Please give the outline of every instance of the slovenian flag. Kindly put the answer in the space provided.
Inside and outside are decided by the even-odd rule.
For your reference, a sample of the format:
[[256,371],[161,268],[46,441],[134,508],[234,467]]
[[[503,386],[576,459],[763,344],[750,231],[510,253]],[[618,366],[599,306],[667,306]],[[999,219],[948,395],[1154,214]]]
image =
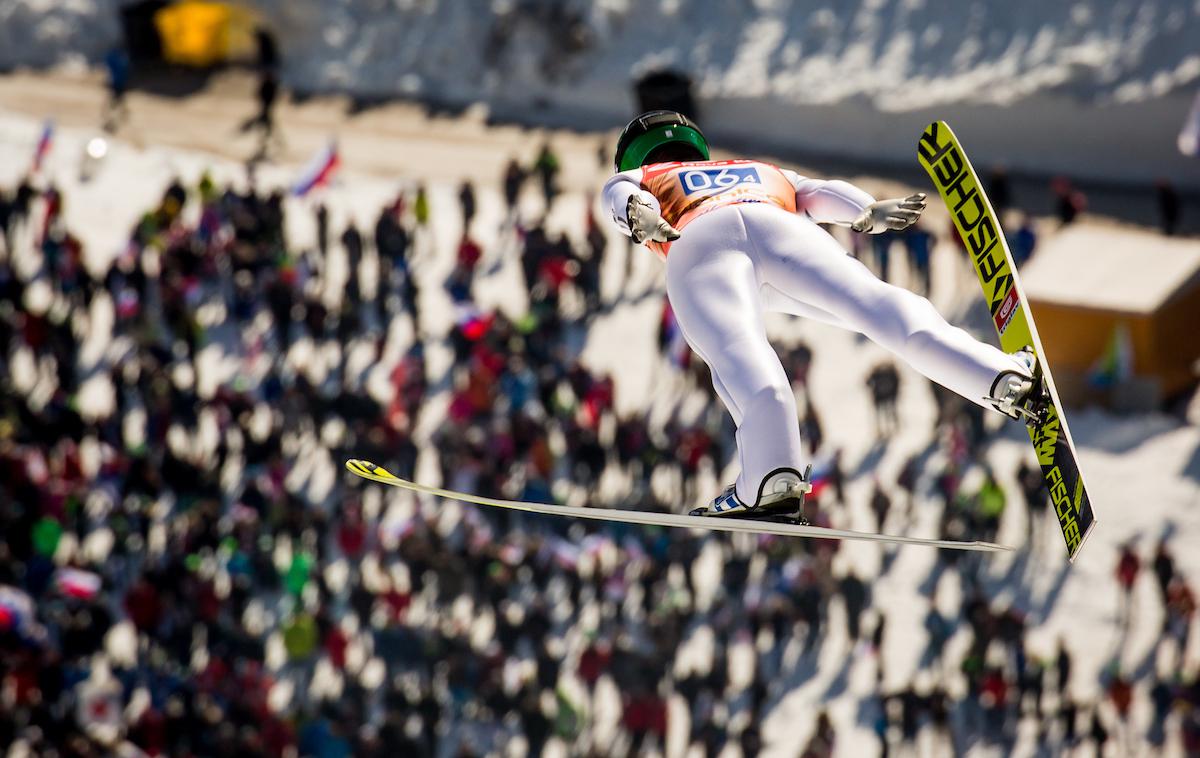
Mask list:
[[48,153],[52,145],[54,130],[54,121],[48,118],[44,123],[42,131],[38,140],[33,158],[32,168],[32,172],[36,173],[40,170],[43,160]]
[[33,603],[31,598],[25,591],[6,585],[0,585],[0,631],[13,631],[18,634],[22,634],[36,624],[36,617]]
[[101,588],[101,578],[93,572],[77,569],[64,567],[57,570],[55,577],[55,587],[63,594],[75,598],[87,600],[95,596]]
[[1117,325],[1105,351],[1093,365],[1088,374],[1088,383],[1097,388],[1111,388],[1129,379],[1133,373],[1133,347],[1127,327],[1123,323]]
[[324,149],[318,152],[305,168],[292,187],[292,193],[296,196],[304,196],[315,187],[327,185],[340,165],[340,160],[337,149],[336,141],[331,140]]
[[812,497],[819,497],[822,492],[832,483],[834,467],[832,456],[826,456],[813,462],[813,469],[810,474],[810,483],[812,487],[811,494]]

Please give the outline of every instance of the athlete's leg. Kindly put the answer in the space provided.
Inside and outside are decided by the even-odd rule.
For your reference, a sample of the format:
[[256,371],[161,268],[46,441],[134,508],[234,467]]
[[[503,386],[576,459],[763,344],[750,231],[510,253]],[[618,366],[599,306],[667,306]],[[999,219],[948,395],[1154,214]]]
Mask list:
[[732,397],[718,375],[710,369],[710,375],[714,389],[734,420],[735,426],[740,425],[742,418],[741,412],[734,402]]
[[710,368],[710,379],[716,393],[734,420],[735,426],[740,425],[742,418],[741,410],[718,375],[712,368],[709,362],[696,346],[696,343],[679,320],[676,313],[677,324],[686,341],[692,349]]
[[802,302],[781,291],[768,282],[762,284],[760,288],[760,298],[766,311],[783,313],[816,321],[829,325],[846,329],[852,329],[843,320],[826,311],[807,303]]
[[830,235],[807,219],[768,207],[748,206],[743,211],[759,278],[791,300],[820,310],[898,355],[925,376],[975,402],[990,407],[984,398],[990,395],[994,379],[1003,371],[1025,371],[1024,365],[993,346],[978,341],[964,331],[947,323],[928,300],[900,287],[881,282],[862,264],[849,256]]
[[755,504],[760,484],[775,469],[787,467],[803,471],[802,450],[794,395],[778,357],[766,337],[754,265],[746,251],[745,229],[736,207],[716,210],[690,224],[682,238],[673,244],[667,261],[667,293],[685,338],[711,369],[716,390],[736,421],[740,472],[735,488],[743,503]]

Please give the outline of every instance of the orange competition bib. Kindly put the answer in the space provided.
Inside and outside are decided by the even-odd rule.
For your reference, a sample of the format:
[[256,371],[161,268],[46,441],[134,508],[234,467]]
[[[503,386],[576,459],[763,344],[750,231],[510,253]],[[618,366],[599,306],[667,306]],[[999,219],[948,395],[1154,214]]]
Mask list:
[[[791,212],[796,212],[795,188],[778,168],[769,164],[748,160],[717,161],[651,164],[642,168],[641,187],[655,196],[659,202],[663,218],[680,232],[694,219],[714,209],[737,203],[767,203]],[[665,257],[671,244],[648,242],[648,246]]]

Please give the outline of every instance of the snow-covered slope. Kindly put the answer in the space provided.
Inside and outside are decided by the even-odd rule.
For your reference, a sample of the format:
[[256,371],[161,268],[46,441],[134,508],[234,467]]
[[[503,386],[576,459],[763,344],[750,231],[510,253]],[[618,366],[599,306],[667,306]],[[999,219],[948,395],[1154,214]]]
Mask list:
[[[1121,419],[1095,411],[1075,412],[1070,418],[1101,523],[1076,565],[1067,567],[1053,521],[1045,522],[1036,548],[988,560],[982,571],[991,596],[1029,615],[1031,653],[1050,657],[1059,638],[1069,639],[1076,650],[1073,696],[1085,703],[1101,700],[1100,671],[1116,662],[1125,670],[1151,674],[1159,663],[1157,641],[1163,618],[1152,576],[1144,570],[1138,580],[1132,626],[1123,632],[1116,618],[1117,591],[1112,572],[1120,545],[1131,540],[1144,558],[1161,535],[1171,535],[1179,570],[1194,586],[1200,576],[1200,552],[1187,549],[1200,539],[1200,429],[1157,414]],[[780,667],[778,700],[763,725],[769,756],[795,755],[811,733],[816,712],[827,707],[839,735],[837,756],[872,755],[878,747],[869,721],[880,661],[887,662],[882,688],[891,692],[912,680],[927,639],[922,620],[933,602],[957,617],[962,589],[953,571],[940,581],[935,599],[928,581],[936,575],[934,551],[905,547],[887,565],[878,546],[845,543],[839,560],[871,580],[875,612],[886,615],[888,631],[881,656],[870,655],[847,639],[840,602],[833,605],[828,635],[819,655]],[[842,330],[776,316],[768,325],[783,342],[802,336],[816,351],[809,383],[826,422],[826,444],[844,450],[851,507],[837,514],[842,527],[870,530],[875,524],[866,506],[875,475],[890,483],[907,457],[924,449],[935,410],[926,382],[905,369],[899,401],[902,432],[884,449],[872,448],[872,419],[863,379],[885,353]],[[67,225],[83,236],[92,264],[101,266],[116,252],[129,228],[175,175],[192,184],[207,167],[219,182],[245,180],[241,165],[194,151],[155,147],[142,149],[114,140],[108,162],[88,185],[78,181],[76,161],[87,133],[63,128],[46,168],[64,194]],[[660,300],[653,296],[628,299],[592,326],[581,358],[593,369],[618,375],[617,402],[622,411],[669,402],[676,385],[655,373],[654,338]],[[403,179],[428,181],[435,227],[442,230],[423,281],[429,325],[443,329],[453,316],[440,285],[452,264],[460,221],[455,182],[414,172]],[[353,217],[362,227],[396,192],[396,182],[346,170],[343,183],[326,196],[334,230]],[[10,187],[20,177],[41,125],[28,117],[4,115],[0,120],[0,186]],[[977,286],[952,245],[941,245],[935,253],[935,303],[949,314],[974,297]],[[633,287],[617,254],[603,272],[605,293],[661,290],[661,267],[647,255],[637,259]],[[520,310],[524,296],[512,261],[479,284],[480,304]],[[1031,455],[1021,429],[1014,425],[989,448],[988,459],[1008,487],[1018,461]],[[479,186],[481,242],[491,250],[504,206],[495,184]],[[307,201],[288,198],[288,236],[297,247],[312,244],[314,228]],[[551,220],[553,230],[576,230],[586,200],[574,189],[559,201]],[[912,508],[912,533],[933,535],[940,507],[933,498],[921,497]],[[1025,546],[1025,511],[1015,502],[1006,512],[998,538],[1004,543]],[[1148,676],[1140,676],[1132,722],[1136,734],[1149,726]],[[263,188],[286,186],[299,166],[262,166],[257,178]],[[428,353],[431,375],[445,370],[450,348],[431,340]],[[948,660],[958,662],[968,641],[961,631],[948,644]],[[1033,755],[1037,738],[1030,730],[1020,737],[1015,755]],[[742,639],[731,654],[755,663],[751,643]],[[333,481],[336,470],[327,461],[317,464],[321,481]],[[472,167],[467,156],[445,167],[450,176]],[[1187,660],[1194,661],[1200,649],[1200,635],[1193,635]],[[431,400],[436,408],[446,401],[444,392]],[[908,267],[898,260],[902,283]],[[994,755],[981,748],[970,755]],[[930,472],[942,462],[934,456]]]
[[[978,160],[1042,174],[1060,172],[1107,180],[1143,182],[1167,175],[1182,185],[1200,188],[1200,172],[1174,150],[1175,136],[1200,77],[1200,6],[1189,0],[1083,0],[1071,3],[1018,0],[1006,3],[947,0],[870,0],[854,3],[698,0],[565,0],[561,2],[383,0],[245,0],[279,36],[286,83],[302,91],[346,91],[365,96],[410,96],[452,103],[487,101],[500,117],[589,128],[615,127],[635,108],[630,85],[643,72],[669,66],[694,76],[707,124],[718,138],[777,151],[823,153],[894,163],[908,159],[915,133],[933,117],[954,121]],[[0,5],[0,66],[43,65],[79,55],[93,60],[117,39],[119,0],[8,0]]]
[[100,60],[107,49],[120,39],[119,0],[4,0],[0,5],[0,70],[17,66],[46,66],[65,63]]
[[321,3],[286,0],[252,0],[281,29],[294,82],[310,87],[347,87],[365,93],[419,92],[451,97],[465,92],[511,97],[569,87],[614,94],[640,69],[667,66],[695,74],[703,97],[768,97],[795,104],[826,104],[862,97],[882,110],[904,110],[950,102],[1006,104],[1035,93],[1054,89],[1085,100],[1128,102],[1150,99],[1200,78],[1200,55],[1193,42],[1200,37],[1200,11],[1192,3],[1167,0],[1058,3],[1030,0],[996,3],[943,0],[877,0],[859,3],[693,0],[653,3],[605,0],[554,3],[472,2]]

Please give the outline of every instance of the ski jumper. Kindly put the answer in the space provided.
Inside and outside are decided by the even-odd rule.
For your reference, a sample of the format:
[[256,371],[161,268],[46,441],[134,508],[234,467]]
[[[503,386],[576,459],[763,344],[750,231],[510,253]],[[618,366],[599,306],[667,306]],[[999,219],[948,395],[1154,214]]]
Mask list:
[[762,162],[737,160],[652,164],[613,175],[603,189],[605,200],[622,232],[629,233],[624,213],[632,193],[653,205],[682,235],[672,243],[649,243],[666,261],[667,294],[685,339],[711,369],[714,388],[736,422],[740,472],[735,485],[739,499],[752,505],[764,476],[782,466],[804,471],[808,459],[802,448],[794,394],[779,359],[767,338],[762,315],[767,310],[803,316],[864,334],[932,380],[983,406],[999,373],[1024,368],[1017,360],[946,322],[927,299],[880,280],[842,248],[818,223],[850,224],[875,199],[848,182],[815,180]]

